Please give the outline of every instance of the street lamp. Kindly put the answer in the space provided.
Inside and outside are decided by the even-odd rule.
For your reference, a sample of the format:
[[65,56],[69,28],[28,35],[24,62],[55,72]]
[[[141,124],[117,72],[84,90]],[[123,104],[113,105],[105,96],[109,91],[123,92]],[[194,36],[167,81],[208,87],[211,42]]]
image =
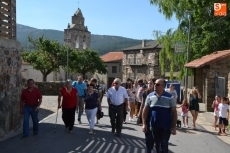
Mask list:
[[[190,48],[191,38],[191,15],[189,12],[189,25],[188,34],[188,38],[187,53],[187,58],[186,63],[190,62],[189,61]],[[187,92],[188,84],[188,69],[186,66],[186,70],[185,85],[185,95],[183,96],[186,96],[186,97],[183,98],[186,99],[187,99]]]
[[67,47],[67,79],[69,79],[69,49]]

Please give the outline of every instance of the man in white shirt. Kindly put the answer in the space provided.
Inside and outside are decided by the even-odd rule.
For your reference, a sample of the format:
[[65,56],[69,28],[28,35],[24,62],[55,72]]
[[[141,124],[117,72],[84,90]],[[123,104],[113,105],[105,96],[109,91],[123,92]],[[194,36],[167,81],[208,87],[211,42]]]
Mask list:
[[114,86],[108,89],[108,91],[106,95],[108,104],[109,106],[109,112],[110,120],[112,128],[112,133],[114,133],[116,128],[116,130],[117,134],[115,134],[119,137],[121,133],[122,128],[124,111],[124,106],[128,111],[128,96],[127,92],[125,88],[121,86],[121,80],[118,78],[117,77],[114,81]]

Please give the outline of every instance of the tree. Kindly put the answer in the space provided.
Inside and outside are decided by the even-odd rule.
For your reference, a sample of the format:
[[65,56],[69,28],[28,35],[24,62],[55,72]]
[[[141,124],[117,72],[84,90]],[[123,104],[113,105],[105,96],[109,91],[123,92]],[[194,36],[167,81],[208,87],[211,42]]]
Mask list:
[[[163,13],[167,19],[171,19],[174,14],[179,22],[178,31],[179,29],[184,36],[188,35],[189,15],[191,15],[192,30],[191,31],[191,48],[190,59],[193,60],[216,51],[221,50],[230,49],[230,19],[228,14],[226,17],[218,17],[214,16],[214,10],[213,6],[216,1],[214,0],[205,1],[191,0],[150,0],[150,3],[158,6],[159,12]],[[187,42],[187,38],[183,36],[182,41]],[[230,5],[230,2],[227,2],[227,9]],[[167,43],[163,46],[167,47]],[[172,38],[175,39],[175,37]]]
[[86,75],[86,73],[93,73],[97,72],[101,74],[106,74],[107,72],[106,66],[105,65],[101,58],[99,56],[98,52],[92,50],[86,49],[87,50],[79,51],[73,51],[69,56],[70,61],[69,63],[69,67],[72,73],[73,72],[81,73],[84,79],[85,79]]
[[47,39],[42,36],[35,40],[34,40],[30,37],[28,37],[29,42],[33,44],[35,49],[34,51],[28,52],[24,52],[22,53],[22,57],[24,61],[29,63],[32,64],[33,68],[40,71],[42,73],[43,77],[42,81],[47,81],[47,77],[50,73],[54,71],[58,71],[60,66],[66,65],[65,64],[66,60],[65,55],[66,57],[65,50],[65,46],[63,46],[59,43],[56,41],[51,40]]
[[[168,29],[164,36],[162,33],[158,31],[154,31],[154,35],[159,43],[164,45],[160,51],[159,58],[159,60],[161,68],[161,74],[165,76],[165,72],[169,70],[170,72],[170,80],[172,80],[174,76],[174,74],[173,76],[175,70],[182,70],[179,72],[181,72],[178,78],[180,78],[183,76],[184,72],[184,66],[183,66],[186,61],[185,58],[185,54],[176,54],[174,51],[174,44],[176,41],[180,41],[184,39],[184,36],[181,30],[179,30],[173,31],[172,29]],[[169,62],[169,66],[168,64]]]

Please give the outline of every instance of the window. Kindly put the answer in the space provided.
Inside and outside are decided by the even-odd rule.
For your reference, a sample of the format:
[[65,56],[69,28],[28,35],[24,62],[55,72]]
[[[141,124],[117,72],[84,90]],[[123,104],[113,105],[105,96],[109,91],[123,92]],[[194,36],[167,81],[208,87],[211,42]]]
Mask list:
[[77,36],[76,41],[76,43],[75,48],[79,48],[79,36]]
[[150,60],[152,55],[150,52],[148,55],[148,60]]
[[87,45],[86,47],[86,36],[84,36],[83,39],[83,49],[86,49]]
[[117,66],[112,66],[112,73],[117,73]]

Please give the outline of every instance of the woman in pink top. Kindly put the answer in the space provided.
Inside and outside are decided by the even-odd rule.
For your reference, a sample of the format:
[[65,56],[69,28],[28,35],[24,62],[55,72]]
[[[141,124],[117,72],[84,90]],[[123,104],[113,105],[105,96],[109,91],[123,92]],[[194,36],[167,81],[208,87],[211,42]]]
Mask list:
[[188,108],[189,104],[188,104],[187,100],[183,100],[182,104],[178,107],[176,108],[180,108],[181,106],[182,110],[181,115],[182,116],[182,120],[183,124],[182,127],[184,127],[188,128],[189,127],[188,124]]
[[216,126],[218,118],[218,106],[221,101],[221,97],[218,95],[216,95],[215,98],[214,102],[213,100],[212,108],[214,108],[214,116],[215,118],[213,128],[214,126],[214,130],[216,130]]

